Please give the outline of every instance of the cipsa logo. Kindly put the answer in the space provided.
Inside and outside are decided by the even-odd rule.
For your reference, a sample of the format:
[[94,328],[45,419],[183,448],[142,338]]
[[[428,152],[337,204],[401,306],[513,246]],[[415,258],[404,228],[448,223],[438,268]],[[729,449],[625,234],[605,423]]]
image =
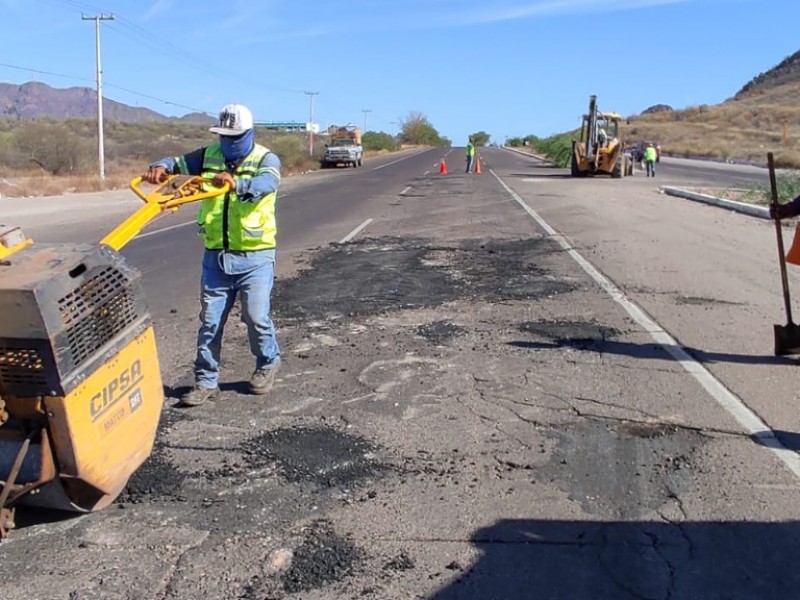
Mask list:
[[119,372],[117,376],[109,381],[104,388],[93,396],[90,401],[90,414],[93,422],[102,415],[121,399],[135,386],[142,380],[142,369],[140,360],[136,359],[130,366]]

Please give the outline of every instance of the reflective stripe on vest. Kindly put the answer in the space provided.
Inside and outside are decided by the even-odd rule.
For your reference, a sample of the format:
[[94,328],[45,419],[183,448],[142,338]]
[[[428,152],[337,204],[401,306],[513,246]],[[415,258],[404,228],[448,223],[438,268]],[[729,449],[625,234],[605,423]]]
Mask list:
[[[234,190],[222,195],[202,201],[198,216],[199,236],[204,239],[205,247],[213,250],[254,251],[275,248],[276,226],[275,212],[276,192],[266,195],[255,202],[239,201]],[[256,143],[250,154],[240,163],[232,174],[237,180],[253,178],[259,171],[259,166],[269,150]],[[206,147],[201,177],[210,180],[218,173],[226,171],[225,160],[218,143]]]

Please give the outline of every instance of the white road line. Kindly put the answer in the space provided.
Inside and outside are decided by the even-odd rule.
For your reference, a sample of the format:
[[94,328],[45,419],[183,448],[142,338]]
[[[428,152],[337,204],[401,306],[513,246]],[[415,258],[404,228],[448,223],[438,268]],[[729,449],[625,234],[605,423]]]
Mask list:
[[371,218],[366,220],[353,230],[339,242],[343,244],[348,242],[365,228],[374,220]]
[[194,224],[195,226],[197,223],[195,220],[175,225],[158,229],[153,231],[148,232],[139,234],[140,235],[135,236],[134,240],[143,238],[165,232],[190,225]]
[[405,194],[412,189],[412,186],[407,186],[407,187],[403,189],[400,193],[400,195],[404,195]]
[[751,435],[777,456],[796,477],[800,478],[800,455],[784,446],[777,438],[773,430],[735,394],[694,358],[677,341],[640,307],[631,300],[608,278],[597,269],[574,248],[566,237],[560,234],[554,229],[499,177],[493,169],[488,170],[511,196],[539,225],[548,234],[571,256],[586,273],[646,331],[650,334],[651,338],[667,352],[730,414],[734,417],[747,433]]
[[372,170],[378,170],[398,163],[404,161],[417,155],[416,152],[415,154],[401,158],[398,159],[388,163],[373,168]]

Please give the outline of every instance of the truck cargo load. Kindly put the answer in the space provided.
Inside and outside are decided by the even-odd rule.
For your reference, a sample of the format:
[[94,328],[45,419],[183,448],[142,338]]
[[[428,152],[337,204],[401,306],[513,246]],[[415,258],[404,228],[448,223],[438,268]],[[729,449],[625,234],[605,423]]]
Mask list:
[[363,149],[361,139],[361,130],[356,126],[341,126],[331,125],[327,130],[330,140],[326,145],[325,153],[320,162],[322,168],[333,167],[342,164],[347,166],[360,167],[363,163]]

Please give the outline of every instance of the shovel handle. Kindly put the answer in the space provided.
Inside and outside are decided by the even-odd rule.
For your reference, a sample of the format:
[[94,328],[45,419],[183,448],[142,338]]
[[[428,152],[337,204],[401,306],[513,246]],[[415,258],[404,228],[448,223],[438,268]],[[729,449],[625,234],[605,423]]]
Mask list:
[[777,208],[779,203],[773,153],[769,152],[767,155],[771,192],[771,203],[775,210],[772,212],[776,215],[774,219],[776,231],[780,270],[784,301],[788,324],[793,324],[786,262],[780,217],[777,214]]

